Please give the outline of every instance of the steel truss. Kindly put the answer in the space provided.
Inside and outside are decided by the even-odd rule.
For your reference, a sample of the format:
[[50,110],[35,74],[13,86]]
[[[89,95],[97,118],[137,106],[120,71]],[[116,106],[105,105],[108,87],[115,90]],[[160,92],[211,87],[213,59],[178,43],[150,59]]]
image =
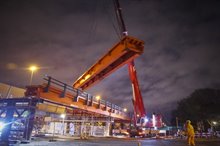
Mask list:
[[0,136],[0,140],[6,143],[7,145],[11,141],[29,141],[33,127],[35,111],[36,111],[36,106],[39,101],[40,103],[40,99],[29,97],[25,97],[27,98],[18,98],[4,99],[0,99],[0,120],[1,124],[0,131],[1,135]]

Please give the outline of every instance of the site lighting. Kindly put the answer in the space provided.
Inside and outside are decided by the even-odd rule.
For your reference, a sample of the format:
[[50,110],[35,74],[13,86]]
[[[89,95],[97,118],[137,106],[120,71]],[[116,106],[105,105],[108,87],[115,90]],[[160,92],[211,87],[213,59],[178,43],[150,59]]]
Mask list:
[[61,114],[60,116],[62,119],[63,131],[63,136],[65,132],[65,127],[64,129],[65,125],[64,120],[66,116],[66,114]]
[[217,125],[217,122],[215,121],[211,122],[215,125]]
[[154,113],[152,116],[153,127],[156,127],[156,119]]
[[61,114],[60,117],[64,119],[66,116],[65,114]]
[[127,108],[124,108],[123,111],[126,112],[127,112]]
[[36,71],[37,69],[37,67],[35,66],[30,66],[29,69],[31,71]]
[[144,120],[146,124],[149,120],[146,116],[144,119]]
[[5,127],[5,123],[1,122],[0,123],[0,130],[1,132],[4,128]]
[[97,97],[96,95],[96,100],[100,100],[101,98],[102,97],[98,95]]

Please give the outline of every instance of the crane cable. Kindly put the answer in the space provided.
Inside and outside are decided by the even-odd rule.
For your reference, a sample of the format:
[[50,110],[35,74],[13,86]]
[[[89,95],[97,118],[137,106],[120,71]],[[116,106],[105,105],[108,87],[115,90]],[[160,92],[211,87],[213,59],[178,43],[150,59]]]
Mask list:
[[[113,28],[115,32],[118,39],[120,40],[121,38],[121,33],[120,33],[121,31],[118,27],[118,30],[115,24],[114,25],[114,20],[116,19],[112,19],[116,17],[114,16],[108,11],[106,10],[108,10],[106,7],[105,11],[107,15],[110,19],[112,21],[110,21]],[[118,20],[116,20],[118,24],[117,26],[119,26],[119,24]],[[111,5],[112,7],[112,4],[108,4]],[[114,8],[112,9],[115,9],[115,5]]]
[[92,37],[94,40],[95,36],[94,34],[96,33],[98,17],[97,15],[98,11],[98,2],[96,2],[95,6],[95,10],[94,10],[92,14],[91,12],[91,18],[93,18],[92,21],[93,19],[91,27],[89,28],[91,28],[88,35],[88,43],[89,45],[91,41],[92,43]]
[[122,15],[121,11],[122,9],[118,0],[113,0],[114,4],[115,12],[119,28],[119,29],[121,33],[121,39],[123,36],[127,36],[128,34],[124,21]]
[[[99,0],[96,2],[95,9],[91,14],[91,18],[94,18],[92,22],[91,28],[88,35],[88,43],[90,43],[92,39],[96,38],[94,36],[94,32],[95,34],[97,30],[99,15],[98,17],[99,11],[99,7],[98,5],[100,4]],[[121,40],[122,36],[121,34],[122,30],[120,23],[120,21],[118,17],[115,18],[117,18],[116,20],[118,24],[117,23],[118,29],[117,28],[114,21],[115,16],[112,15],[108,10],[108,8],[104,8],[104,11],[107,15],[108,16],[112,26],[115,32],[117,39]],[[113,5],[115,5],[114,7],[115,11],[113,12],[116,12],[116,7],[115,2]],[[101,4],[102,6],[106,6],[102,3]],[[112,6],[112,4],[107,4],[111,6]]]

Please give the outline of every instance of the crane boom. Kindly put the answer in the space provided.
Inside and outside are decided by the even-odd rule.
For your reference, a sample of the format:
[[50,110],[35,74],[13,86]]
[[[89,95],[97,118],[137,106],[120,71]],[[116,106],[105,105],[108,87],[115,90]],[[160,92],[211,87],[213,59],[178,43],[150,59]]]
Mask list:
[[119,68],[125,64],[126,64],[143,53],[144,46],[143,48],[143,46],[144,42],[135,38],[128,36],[126,36],[118,43],[112,48],[101,58],[93,65],[80,77],[73,83],[73,87],[76,88],[80,88],[84,90],[90,87],[99,81],[106,77],[111,73]]
[[118,21],[122,37],[119,43],[118,43],[111,49],[91,67],[80,77],[73,83],[73,87],[76,88],[80,88],[84,90],[90,87],[99,81],[100,81],[106,77],[111,73],[119,68],[124,65],[127,64],[130,78],[132,85],[133,92],[133,96],[134,116],[134,121],[136,122],[137,120],[142,118],[146,116],[146,112],[144,106],[142,96],[139,87],[134,61],[134,59],[143,53],[144,46],[144,42],[135,38],[128,36],[128,35],[124,21],[122,15],[120,4],[118,0],[114,0],[115,7],[116,11],[116,17]]
[[[146,112],[144,107],[143,100],[139,87],[139,85],[136,71],[135,66],[133,58],[129,63],[128,61],[128,69],[130,78],[132,85],[133,94],[133,98],[134,114],[134,120],[137,121],[137,118],[141,118],[146,116]],[[116,11],[116,17],[118,21],[120,30],[123,36],[127,36],[128,34],[124,21],[122,15],[122,9],[120,5],[119,0],[114,0],[115,7]]]

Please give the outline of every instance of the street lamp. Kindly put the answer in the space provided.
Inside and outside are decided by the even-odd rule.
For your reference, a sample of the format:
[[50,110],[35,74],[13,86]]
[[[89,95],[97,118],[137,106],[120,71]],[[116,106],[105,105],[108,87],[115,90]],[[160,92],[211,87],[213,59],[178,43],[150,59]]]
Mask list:
[[35,66],[30,66],[29,69],[31,72],[30,84],[31,86],[33,78],[34,70],[35,72],[38,68]]
[[65,123],[64,125],[64,120],[66,116],[65,114],[61,114],[60,116],[62,119],[63,130],[63,134],[64,136],[65,128],[64,130]]

